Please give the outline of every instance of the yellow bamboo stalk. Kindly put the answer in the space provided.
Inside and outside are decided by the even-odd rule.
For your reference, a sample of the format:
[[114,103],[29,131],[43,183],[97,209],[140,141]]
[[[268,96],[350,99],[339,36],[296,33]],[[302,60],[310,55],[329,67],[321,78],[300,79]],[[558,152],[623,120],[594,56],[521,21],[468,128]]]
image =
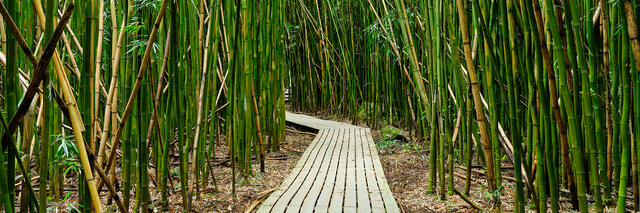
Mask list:
[[[95,212],[99,213],[103,213],[102,205],[95,184],[95,180],[93,176],[86,149],[84,140],[82,133],[84,130],[84,125],[71,90],[66,74],[62,68],[62,64],[58,54],[55,50],[53,54],[54,69],[60,85],[66,103],[69,109],[70,120],[73,128],[73,132],[76,140],[76,145],[79,151],[79,155],[91,197],[93,207]],[[33,2],[41,25],[44,28],[45,17],[40,0],[34,0]]]
[[[210,19],[206,36],[206,44],[204,48],[203,60],[202,67],[202,73],[201,78],[198,98],[197,113],[196,128],[193,149],[192,160],[195,162],[191,164],[191,171],[195,174],[197,171],[195,160],[197,159],[197,151],[199,144],[199,138],[201,125],[202,115],[202,105],[204,94],[206,82],[208,60],[208,53],[210,34],[212,23]],[[191,175],[191,180],[189,186],[189,200],[191,200],[193,193],[194,187],[197,181],[196,176],[197,175]],[[201,12],[201,25],[204,21],[204,15],[202,9]],[[204,3],[202,3],[202,7],[204,7]]]
[[[115,157],[115,152],[118,148],[119,144],[119,140],[122,134],[127,119],[131,112],[136,97],[141,86],[141,82],[143,78],[145,72],[149,64],[152,49],[152,45],[156,38],[158,29],[164,16],[168,2],[168,0],[163,0],[162,5],[156,18],[143,57],[134,86],[131,93],[114,137],[111,138],[111,143],[112,145],[107,164],[106,168],[109,168],[114,165]],[[98,186],[98,188],[101,188],[102,182]]]
[[[65,26],[68,32],[71,36],[73,40],[76,47],[80,53],[81,54],[83,54],[83,49],[75,34],[71,28],[69,23]],[[62,14],[59,10],[58,12],[59,16],[62,16]],[[64,35],[63,39],[66,39]]]
[[104,0],[99,0],[98,26],[98,34],[96,52],[94,74],[94,88],[92,88],[94,93],[92,102],[91,103],[92,109],[91,118],[92,116],[91,127],[91,136],[90,140],[91,150],[95,150],[96,146],[95,140],[97,133],[97,128],[99,108],[98,105],[99,105],[101,78],[101,63],[103,39],[104,25],[104,20],[103,16],[104,10]]
[[73,53],[69,42],[64,33],[62,36],[62,38],[65,49],[70,57],[69,58],[73,67],[71,70],[72,70],[79,80],[81,78],[81,74],[79,70],[78,66]]
[[[110,3],[110,9],[112,24],[112,36],[119,35],[118,33],[117,22],[117,15],[115,5],[115,0],[111,0]],[[114,39],[112,39],[112,49],[111,51],[112,55],[112,60],[115,56],[115,51],[117,44],[118,41]]]
[[[73,95],[72,90],[65,72],[62,64],[63,64],[57,51],[55,51],[53,57],[54,66],[54,70],[60,84],[61,92],[66,103],[68,108],[70,109],[70,113],[75,114],[76,117],[81,117],[79,110],[77,107],[77,103]],[[42,5],[40,0],[33,0],[34,7],[36,11],[38,17],[38,21],[43,30],[45,25],[45,15],[43,11]],[[84,124],[82,120],[80,120],[81,124],[79,128],[80,128],[81,132],[85,132]]]
[[0,40],[2,45],[2,49],[5,50],[7,49],[6,44],[7,46],[7,39],[6,35],[5,22],[3,18],[1,16],[0,19]]
[[[107,96],[107,100],[105,106],[105,112],[103,122],[103,127],[100,136],[99,150],[97,158],[98,162],[97,165],[101,167],[104,159],[105,147],[105,143],[107,140],[107,134],[109,131],[109,124],[112,117],[114,117],[114,110],[117,115],[117,108],[115,109],[117,101],[113,101],[116,96],[117,80],[121,55],[121,48],[124,36],[124,30],[121,30],[118,36],[116,47],[115,51],[113,52],[112,69],[112,74],[109,89]],[[121,24],[121,28],[124,28],[125,20],[123,19]],[[133,9],[129,9],[129,13],[131,13]],[[107,113],[110,109],[112,113]],[[113,148],[113,143],[111,145]]]

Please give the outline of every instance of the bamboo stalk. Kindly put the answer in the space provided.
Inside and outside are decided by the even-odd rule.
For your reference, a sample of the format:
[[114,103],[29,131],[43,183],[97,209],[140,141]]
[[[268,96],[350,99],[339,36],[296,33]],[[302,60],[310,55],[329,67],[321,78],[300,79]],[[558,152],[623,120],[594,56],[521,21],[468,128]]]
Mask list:
[[[496,190],[494,175],[494,166],[492,162],[492,153],[493,153],[487,133],[483,114],[477,77],[474,64],[471,57],[471,50],[468,32],[467,18],[464,3],[462,0],[457,0],[457,8],[462,36],[465,58],[472,88],[472,92],[475,105],[476,117],[480,131],[482,145],[487,164],[487,180],[489,185],[489,189],[492,191]],[[500,200],[498,196],[493,199],[497,202],[498,212],[500,208]]]
[[[167,0],[163,0],[163,2],[158,14],[155,20],[154,27],[150,35],[145,51],[141,65],[139,69],[133,89],[129,98],[123,114],[120,119],[120,122],[116,131],[115,137],[112,137],[111,140],[112,148],[105,168],[110,168],[114,164],[115,157],[114,152],[118,149],[120,137],[122,136],[122,131],[130,114],[136,97],[140,88],[142,79],[145,72],[148,66],[150,60],[151,48],[154,41],[157,35],[158,29],[164,15],[168,2]],[[101,181],[98,185],[98,189],[102,187]]]

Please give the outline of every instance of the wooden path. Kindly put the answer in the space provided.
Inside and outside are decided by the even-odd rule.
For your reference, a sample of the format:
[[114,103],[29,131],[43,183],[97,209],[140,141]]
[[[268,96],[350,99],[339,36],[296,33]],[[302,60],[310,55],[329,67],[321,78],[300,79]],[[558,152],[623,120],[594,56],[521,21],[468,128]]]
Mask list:
[[276,191],[271,194],[262,204],[257,212],[395,212],[399,212],[397,204],[387,183],[370,130],[366,128],[359,127],[339,122],[323,120],[309,116],[286,112],[286,121],[318,130],[318,134],[303,154],[296,166]]

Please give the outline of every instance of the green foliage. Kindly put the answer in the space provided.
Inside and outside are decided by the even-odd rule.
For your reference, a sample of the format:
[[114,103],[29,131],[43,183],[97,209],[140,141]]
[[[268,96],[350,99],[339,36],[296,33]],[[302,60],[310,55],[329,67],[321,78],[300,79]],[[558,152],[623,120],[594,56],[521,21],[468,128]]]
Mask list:
[[175,177],[175,176],[179,176],[180,172],[179,168],[176,167],[176,168],[171,169],[170,172],[170,176]]
[[68,172],[72,171],[77,174],[82,168],[77,156],[78,156],[78,150],[76,145],[75,140],[72,135],[66,136],[56,135],[51,145],[54,146],[57,144],[57,147],[51,147],[55,149],[54,158],[50,160],[52,160],[53,168],[66,168],[62,174],[64,177]]
[[375,141],[376,146],[378,150],[385,151],[391,148],[394,148],[398,146],[399,141],[394,139],[387,140],[381,139],[383,140],[379,140]]

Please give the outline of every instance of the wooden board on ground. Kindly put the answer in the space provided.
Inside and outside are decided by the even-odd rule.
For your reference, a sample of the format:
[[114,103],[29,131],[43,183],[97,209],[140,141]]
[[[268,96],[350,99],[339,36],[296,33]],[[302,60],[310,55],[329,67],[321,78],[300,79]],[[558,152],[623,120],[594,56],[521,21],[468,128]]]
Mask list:
[[296,166],[276,191],[271,194],[261,205],[257,212],[395,212],[399,212],[398,206],[388,185],[369,129],[340,122],[323,120],[310,116],[286,112],[286,121],[292,123],[319,130],[318,134],[303,154]]

